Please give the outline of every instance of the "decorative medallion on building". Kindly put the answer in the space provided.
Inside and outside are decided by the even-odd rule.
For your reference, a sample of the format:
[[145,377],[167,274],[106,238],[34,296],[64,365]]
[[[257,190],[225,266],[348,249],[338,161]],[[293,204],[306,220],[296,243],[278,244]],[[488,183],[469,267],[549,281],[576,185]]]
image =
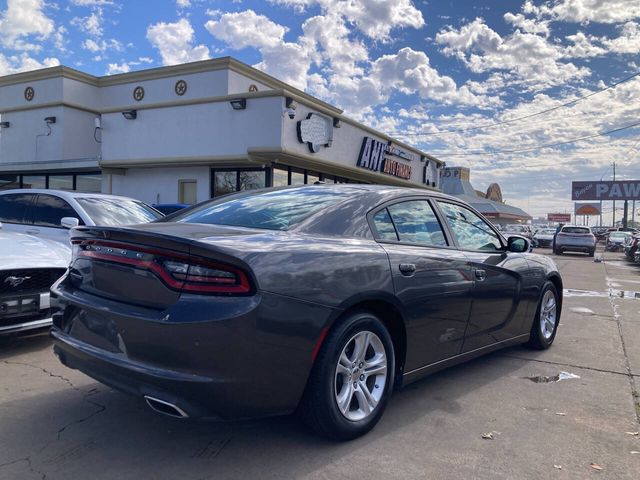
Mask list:
[[184,95],[186,93],[187,89],[187,82],[184,80],[178,80],[175,85],[174,89],[176,94],[180,96]]
[[35,92],[33,88],[34,87],[29,86],[25,88],[24,93],[24,98],[28,101],[34,100],[33,99],[35,95]]
[[332,120],[319,114],[309,113],[306,120],[297,121],[297,132],[299,143],[306,143],[311,153],[318,153],[321,146],[330,147],[333,140],[333,127]]
[[251,84],[248,89],[248,91],[253,93],[258,91],[258,87],[254,84]]
[[140,101],[144,98],[145,92],[142,86],[137,86],[133,91],[133,96],[134,100],[139,101]]
[[[390,142],[384,142],[376,140],[370,137],[364,137],[357,162],[357,166],[359,167],[405,179],[411,179],[412,166],[387,157],[388,156],[396,156],[403,159],[411,161],[416,155],[412,153],[401,149]],[[398,155],[400,149],[405,152],[401,155]]]

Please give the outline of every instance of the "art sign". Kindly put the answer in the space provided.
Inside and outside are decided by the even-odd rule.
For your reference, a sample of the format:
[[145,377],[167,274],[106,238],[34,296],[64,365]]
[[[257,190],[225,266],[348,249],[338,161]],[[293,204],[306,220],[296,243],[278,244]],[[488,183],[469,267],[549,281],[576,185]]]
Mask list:
[[[415,155],[410,152],[400,149],[389,143],[376,140],[370,137],[364,137],[357,162],[357,166],[359,167],[405,179],[411,179],[411,166],[391,158],[388,156],[396,156],[405,160],[411,160]],[[400,155],[399,152],[405,152]]]
[[622,181],[576,181],[572,182],[572,200],[640,200],[640,180],[626,180]]
[[586,216],[595,215],[601,215],[600,202],[575,202],[575,215],[588,215]]
[[305,120],[298,121],[297,126],[297,133],[299,142],[306,143],[311,153],[317,153],[322,146],[327,147],[331,146],[333,139],[333,127],[332,120],[326,117],[314,113],[310,113]]

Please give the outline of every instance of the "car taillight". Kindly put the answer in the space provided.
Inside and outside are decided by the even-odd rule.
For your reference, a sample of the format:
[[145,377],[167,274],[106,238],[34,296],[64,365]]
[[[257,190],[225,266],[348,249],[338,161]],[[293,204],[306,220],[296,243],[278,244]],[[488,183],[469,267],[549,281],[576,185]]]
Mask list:
[[174,289],[194,293],[217,294],[246,294],[252,292],[251,284],[246,273],[237,267],[202,258],[189,255],[112,242],[90,241],[72,241],[73,247],[72,262],[77,258],[82,257],[130,265],[134,267],[152,271],[163,280],[165,284]]

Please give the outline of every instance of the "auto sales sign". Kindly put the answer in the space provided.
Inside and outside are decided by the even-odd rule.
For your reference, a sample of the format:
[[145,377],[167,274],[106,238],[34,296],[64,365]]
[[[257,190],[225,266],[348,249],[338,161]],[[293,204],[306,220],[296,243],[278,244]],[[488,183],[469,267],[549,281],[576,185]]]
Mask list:
[[572,200],[640,200],[640,180],[627,180],[623,181],[578,181],[572,182]]
[[359,167],[405,179],[411,179],[411,166],[389,157],[395,156],[404,160],[412,160],[413,154],[393,145],[389,143],[379,141],[369,137],[364,137],[357,163],[358,168]]

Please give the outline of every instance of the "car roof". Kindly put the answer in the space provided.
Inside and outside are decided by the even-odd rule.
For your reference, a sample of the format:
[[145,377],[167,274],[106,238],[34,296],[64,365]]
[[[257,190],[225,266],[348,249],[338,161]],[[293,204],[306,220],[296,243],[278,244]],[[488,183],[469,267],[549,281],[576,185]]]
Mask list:
[[21,193],[44,194],[51,194],[65,199],[90,198],[100,198],[139,201],[130,197],[99,193],[92,193],[71,191],[51,189],[12,189],[10,190],[6,190],[0,191],[0,195],[4,195],[12,193]]

